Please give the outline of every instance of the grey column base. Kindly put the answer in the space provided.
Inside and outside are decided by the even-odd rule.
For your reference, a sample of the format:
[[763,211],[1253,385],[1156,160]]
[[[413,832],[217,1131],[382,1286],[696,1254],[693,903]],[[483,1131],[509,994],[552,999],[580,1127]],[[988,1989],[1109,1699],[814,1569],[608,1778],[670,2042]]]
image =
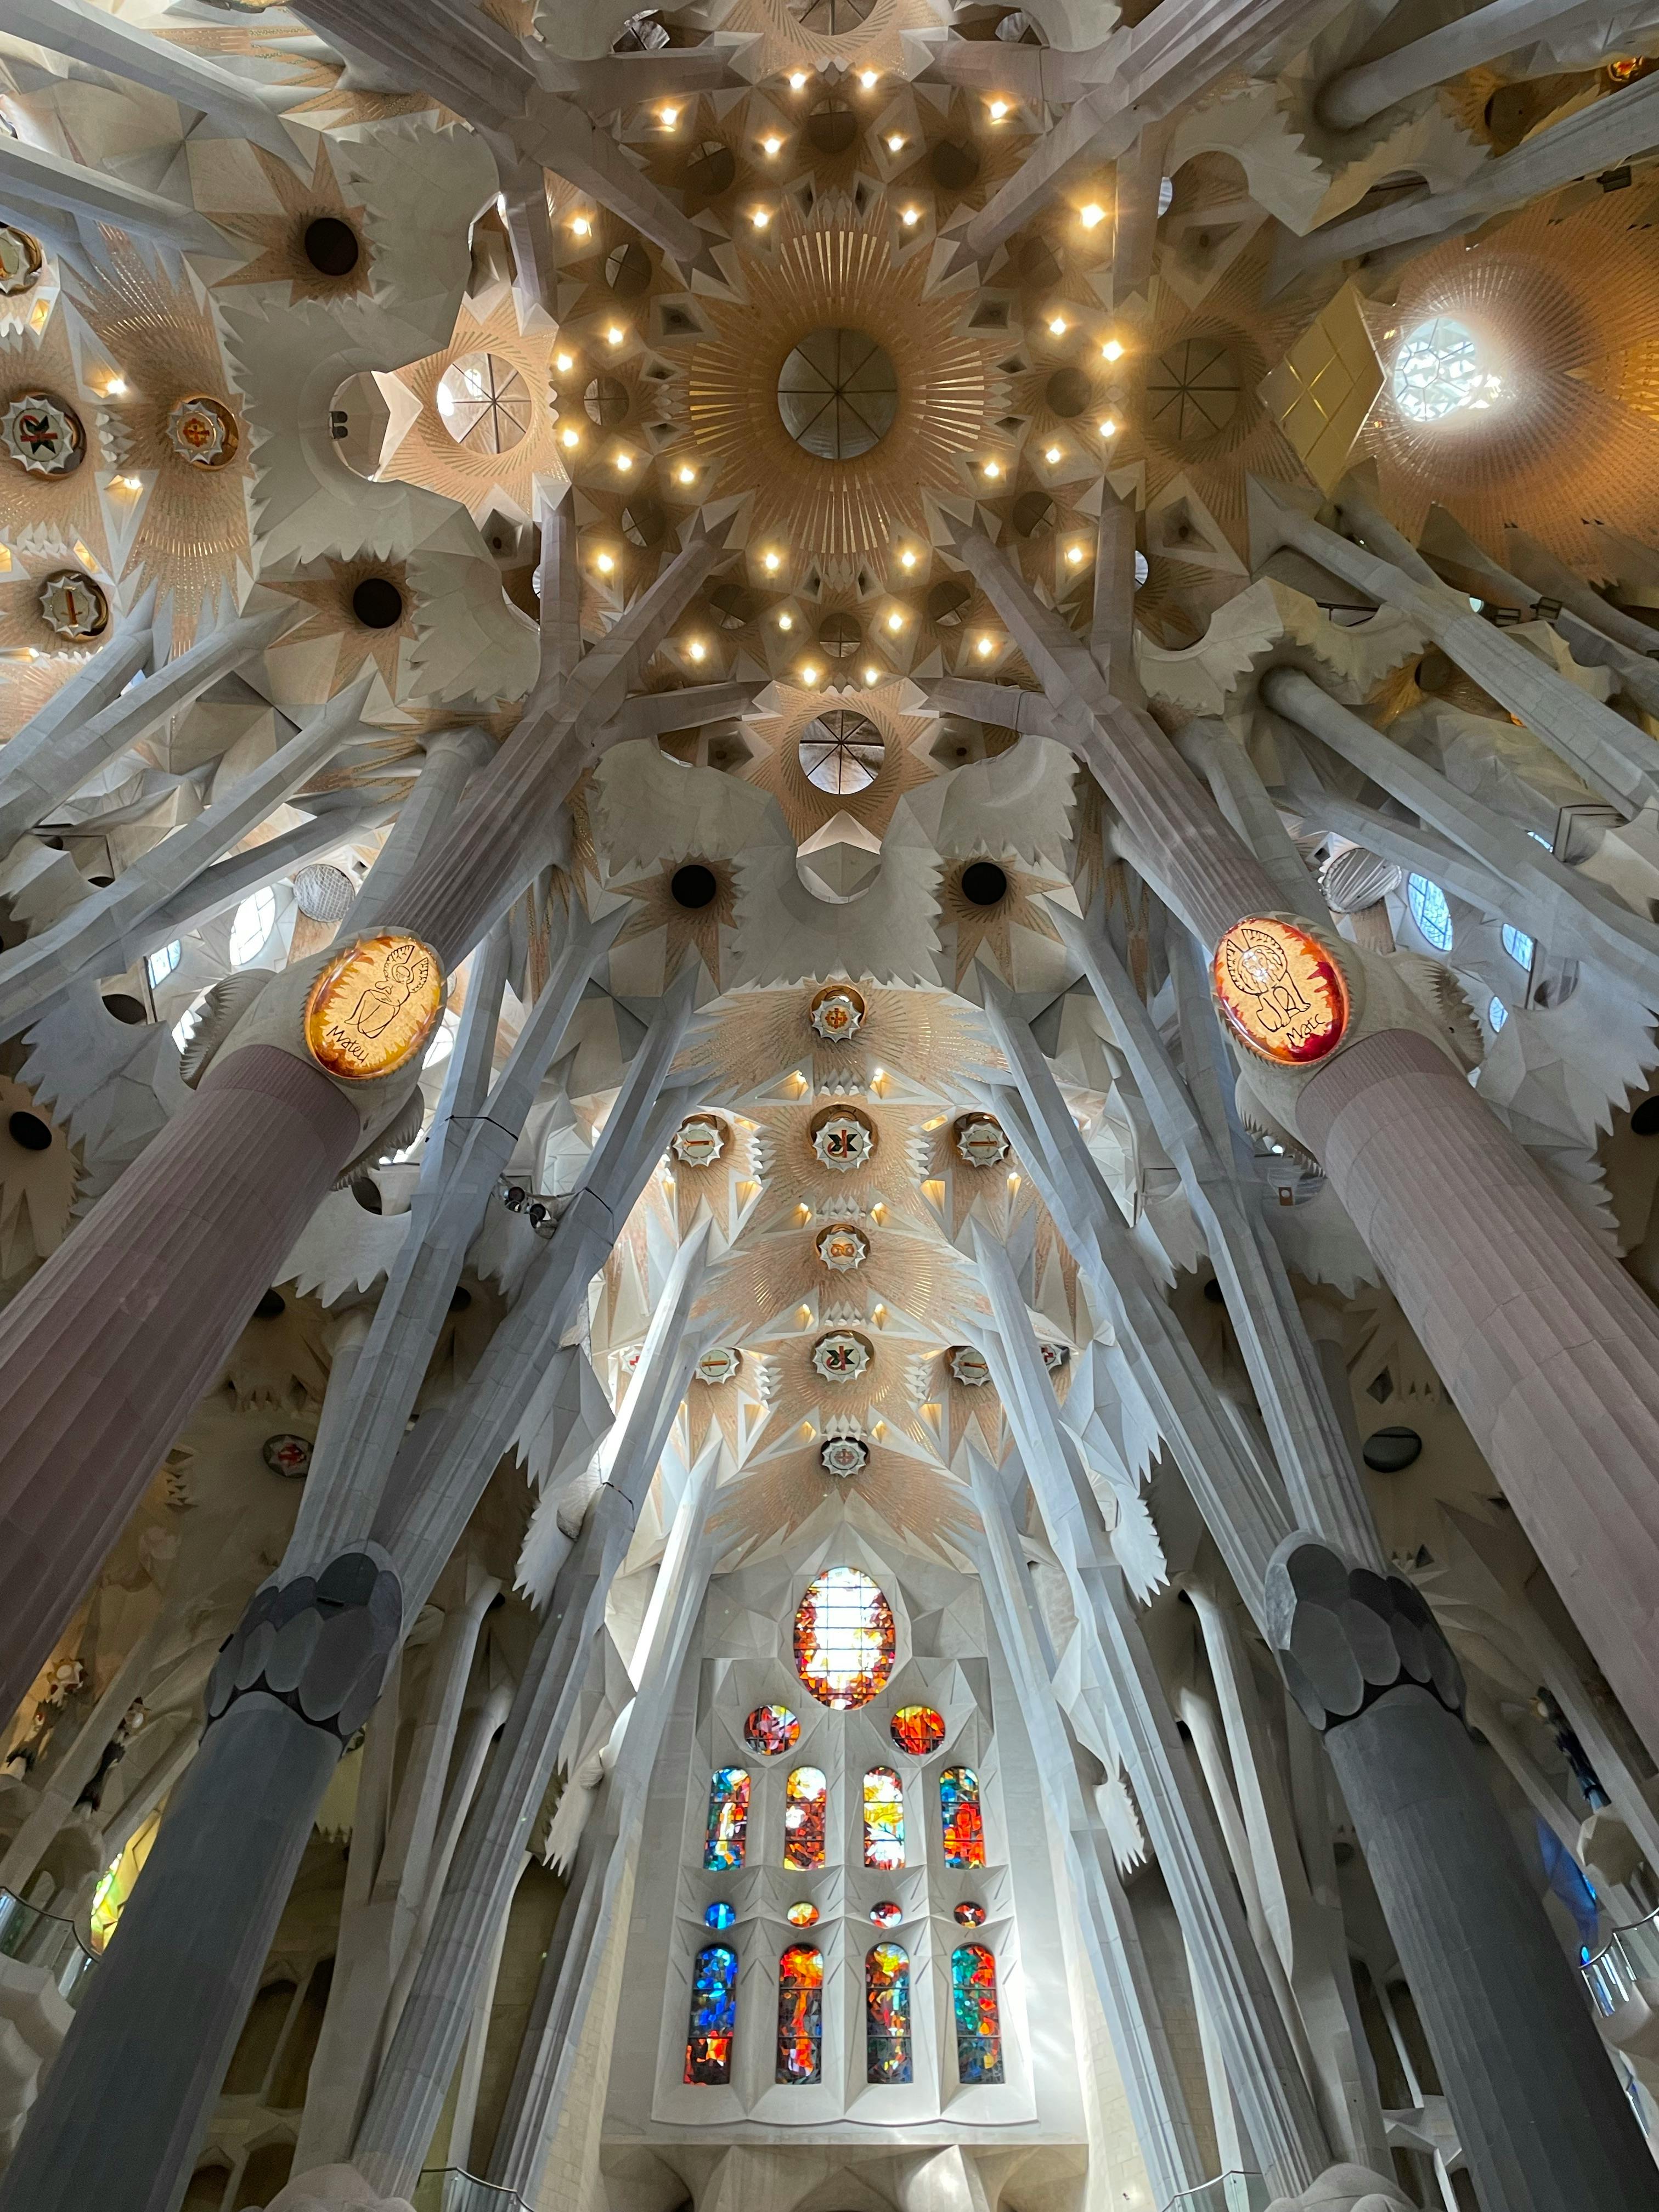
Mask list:
[[97,1968],[0,2185],[0,2212],[174,2212],[184,2192],[221,2081],[280,1919],[321,1797],[340,1755],[339,1738],[263,1692],[244,1696],[209,1731],[177,1794],[114,1938]]
[[1659,2203],[1659,2175],[1597,2033],[1580,1979],[1547,1921],[1509,1830],[1480,1773],[1463,1723],[1425,1688],[1401,1686],[1328,1729],[1325,1741],[1422,2020],[1483,2205],[1496,2212],[1647,2212]]

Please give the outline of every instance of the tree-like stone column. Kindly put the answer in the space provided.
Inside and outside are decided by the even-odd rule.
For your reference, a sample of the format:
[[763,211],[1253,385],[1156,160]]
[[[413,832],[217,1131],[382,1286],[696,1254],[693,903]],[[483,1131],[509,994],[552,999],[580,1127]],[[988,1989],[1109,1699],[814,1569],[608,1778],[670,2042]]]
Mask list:
[[[1352,1569],[1328,1547],[1300,1534],[1287,1540],[1268,1571],[1267,1630],[1290,1688],[1307,1719],[1322,1732],[1355,1825],[1367,1841],[1367,1862],[1484,2195],[1509,2212],[1580,2212],[1653,2204],[1654,2166],[1595,2031],[1575,1970],[1536,1904],[1535,1890],[1496,1802],[1468,1791],[1462,1670],[1419,1594],[1402,1578]],[[1509,2025],[1517,2016],[1559,2022],[1552,2035],[1515,2038]],[[1496,2082],[1488,2054],[1504,2050],[1508,2079]],[[1413,1865],[1437,1870],[1439,1880],[1403,1879]]]

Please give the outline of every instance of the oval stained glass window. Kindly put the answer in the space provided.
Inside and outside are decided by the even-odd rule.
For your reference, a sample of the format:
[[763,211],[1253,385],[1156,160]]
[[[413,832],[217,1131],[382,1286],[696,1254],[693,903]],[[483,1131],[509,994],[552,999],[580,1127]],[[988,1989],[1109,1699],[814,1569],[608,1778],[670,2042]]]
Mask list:
[[737,1916],[734,1906],[728,1901],[716,1900],[705,1908],[703,1915],[704,1924],[712,1929],[720,1931],[733,1926]]
[[775,2081],[787,2084],[811,2084],[821,2077],[822,2009],[823,1966],[822,1953],[811,1945],[794,1944],[784,1950],[780,1960]]
[[801,1901],[791,1905],[787,1910],[786,1917],[791,1926],[804,1927],[815,1925],[820,1917],[817,1907],[809,1901]]
[[704,1863],[706,1870],[723,1871],[744,1867],[750,1778],[745,1771],[732,1766],[716,1769],[711,1779],[707,1824]]
[[827,1805],[827,1781],[822,1771],[813,1767],[802,1767],[791,1771],[786,1787],[784,1866],[793,1870],[809,1870],[822,1868],[825,1863]]
[[914,1756],[923,1756],[939,1747],[946,1733],[944,1717],[936,1709],[926,1705],[914,1705],[899,1708],[892,1716],[889,1727],[893,1741],[901,1750]]
[[866,2080],[878,2084],[908,2083],[912,2079],[910,1981],[908,1954],[902,1947],[886,1942],[877,1943],[867,1954],[866,1965]]
[[724,2086],[730,2083],[736,2008],[737,1955],[728,1945],[718,1944],[705,1947],[696,1957],[690,2001],[684,2081],[692,2086]]
[[793,1661],[803,1684],[815,1699],[833,1710],[848,1710],[866,1704],[884,1688],[895,1663],[895,1625],[890,1603],[873,1581],[856,1569],[841,1566],[828,1569],[810,1585],[796,1613],[793,1634]]
[[965,2085],[999,2085],[1005,2080],[1000,2033],[1000,2010],[994,1958],[988,1947],[978,1942],[960,1946],[952,1954],[951,1978],[959,2081]]
[[871,1908],[869,1917],[872,1923],[878,1928],[884,1929],[897,1926],[903,1917],[902,1909],[896,1901],[886,1900],[878,1902]]
[[797,1717],[785,1705],[772,1704],[757,1708],[748,1715],[744,1726],[744,1738],[750,1749],[770,1757],[792,1749],[799,1738],[800,1728]]
[[953,1908],[953,1917],[958,1924],[969,1927],[983,1926],[987,1918],[986,1908],[981,1904],[966,1900]]
[[865,1774],[863,1788],[864,1862],[866,1868],[880,1870],[895,1870],[904,1865],[904,1814],[902,1789],[898,1775],[891,1769],[878,1766]]
[[978,1779],[973,1769],[956,1765],[941,1773],[939,1787],[945,1863],[951,1869],[978,1868],[985,1865],[984,1838]]

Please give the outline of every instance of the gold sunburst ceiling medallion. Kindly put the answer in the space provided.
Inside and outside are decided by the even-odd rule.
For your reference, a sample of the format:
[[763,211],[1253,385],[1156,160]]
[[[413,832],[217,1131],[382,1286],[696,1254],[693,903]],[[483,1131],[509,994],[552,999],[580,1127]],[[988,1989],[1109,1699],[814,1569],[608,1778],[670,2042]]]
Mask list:
[[[896,255],[887,237],[843,195],[826,195],[808,215],[782,210],[765,249],[738,249],[734,299],[701,301],[712,333],[693,353],[684,402],[690,434],[718,474],[722,494],[750,501],[750,534],[815,555],[830,582],[852,580],[861,561],[886,556],[902,538],[927,537],[929,500],[972,493],[966,465],[1001,410],[1003,380],[995,368],[996,344],[964,327],[974,295],[930,289],[926,258]],[[824,415],[802,434],[804,386],[815,374],[823,385]],[[880,392],[866,393],[859,380],[872,374],[860,345],[880,354]],[[796,422],[793,431],[781,405],[781,386]],[[857,339],[857,345],[826,349],[830,337]]]

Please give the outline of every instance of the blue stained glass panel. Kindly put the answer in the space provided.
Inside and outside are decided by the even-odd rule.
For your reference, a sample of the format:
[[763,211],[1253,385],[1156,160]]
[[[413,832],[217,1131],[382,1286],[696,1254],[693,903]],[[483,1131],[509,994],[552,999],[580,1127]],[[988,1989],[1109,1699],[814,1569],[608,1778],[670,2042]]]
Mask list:
[[705,1925],[714,1930],[723,1930],[733,1926],[737,1917],[734,1906],[728,1901],[718,1900],[710,1904],[705,1908],[703,1917]]
[[1000,2034],[1000,2008],[994,1955],[987,1946],[975,1943],[960,1946],[953,1952],[951,1966],[952,1993],[957,2041],[958,2080],[965,2085],[1000,2085],[1005,2079]]
[[746,1771],[733,1766],[716,1769],[711,1779],[707,1824],[704,1865],[706,1870],[722,1871],[738,1869],[744,1867],[750,1779]]
[[1407,878],[1407,902],[1411,915],[1425,939],[1437,951],[1449,951],[1453,942],[1453,925],[1447,900],[1442,889],[1425,877],[1413,873]]
[[729,1946],[716,1943],[704,1948],[696,1957],[690,2003],[684,2081],[691,2086],[726,2086],[730,2081],[736,2014],[737,1955]]

